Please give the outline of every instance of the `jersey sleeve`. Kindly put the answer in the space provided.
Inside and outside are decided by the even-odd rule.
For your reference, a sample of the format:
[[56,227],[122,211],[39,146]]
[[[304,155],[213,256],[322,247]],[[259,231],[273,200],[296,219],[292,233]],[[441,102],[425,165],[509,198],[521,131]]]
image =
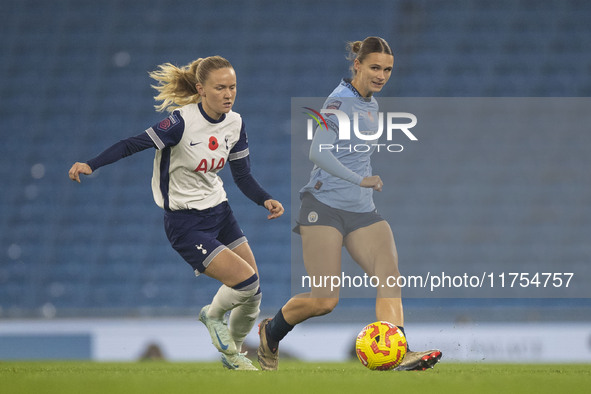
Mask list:
[[[336,115],[331,113],[325,113],[325,119],[327,123],[328,128],[338,134],[339,128],[338,123],[338,119]],[[328,110],[333,109],[339,110],[343,102],[338,100],[329,98],[325,104],[323,108]]]
[[183,135],[185,122],[179,111],[175,111],[166,118],[149,128],[145,132],[153,142],[157,149],[161,150],[166,147],[173,146],[179,143]]
[[155,146],[153,142],[146,133],[140,133],[142,134],[122,140],[114,144],[93,159],[87,161],[87,163],[93,171],[103,166],[110,164],[130,155],[149,148],[154,148]]
[[242,122],[239,139],[235,145],[231,149],[229,154],[228,161],[237,160],[249,156],[248,138],[245,130],[245,126],[244,122]]
[[315,165],[330,174],[360,186],[363,179],[363,177],[348,168],[344,165],[335,157],[331,151],[327,150],[321,150],[321,145],[334,145],[337,139],[336,133],[329,126],[329,130],[318,127],[315,133],[310,147],[309,158]]
[[262,206],[267,199],[272,199],[272,196],[263,189],[251,173],[250,164],[250,160],[247,137],[244,123],[242,123],[239,140],[230,151],[228,161],[230,165],[232,176],[234,181],[243,194],[257,204]]
[[184,121],[179,112],[175,111],[168,117],[139,135],[122,140],[114,144],[93,159],[86,161],[93,171],[101,167],[115,162],[130,155],[149,148],[163,149],[164,147],[176,145],[182,137],[184,129]]

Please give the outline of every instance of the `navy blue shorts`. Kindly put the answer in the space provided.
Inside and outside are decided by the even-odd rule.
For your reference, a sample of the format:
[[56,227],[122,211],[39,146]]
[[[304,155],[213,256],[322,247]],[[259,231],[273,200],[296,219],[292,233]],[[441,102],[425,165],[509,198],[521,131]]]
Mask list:
[[319,201],[310,193],[303,193],[301,206],[297,223],[293,231],[300,234],[300,226],[309,226],[320,225],[334,227],[345,237],[350,233],[356,230],[384,220],[376,210],[369,212],[360,213],[352,212],[334,208]]
[[172,247],[193,267],[196,275],[203,273],[212,260],[223,250],[227,248],[231,250],[248,241],[239,226],[227,201],[225,201],[216,206],[205,210],[190,210],[166,211],[164,218],[165,230]]

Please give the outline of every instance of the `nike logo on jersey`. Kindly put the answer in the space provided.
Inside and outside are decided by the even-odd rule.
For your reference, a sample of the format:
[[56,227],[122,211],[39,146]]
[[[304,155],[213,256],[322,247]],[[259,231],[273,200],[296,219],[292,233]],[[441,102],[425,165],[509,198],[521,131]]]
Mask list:
[[194,146],[199,144],[202,142],[195,142],[197,143],[190,142],[190,146]]
[[222,350],[227,350],[229,346],[230,345],[224,345],[222,341],[217,332],[218,331],[214,329],[215,334],[218,341]]

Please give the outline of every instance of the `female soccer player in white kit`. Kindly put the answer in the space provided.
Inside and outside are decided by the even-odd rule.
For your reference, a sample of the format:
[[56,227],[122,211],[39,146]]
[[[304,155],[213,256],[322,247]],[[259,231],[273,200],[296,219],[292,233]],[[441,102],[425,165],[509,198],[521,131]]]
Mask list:
[[[351,134],[351,140],[338,140],[339,127],[336,115],[326,114],[327,130],[320,127],[316,130],[310,149],[310,158],[315,164],[308,183],[300,191],[302,202],[296,229],[302,238],[304,264],[310,277],[335,277],[341,274],[341,251],[343,244],[353,259],[370,275],[382,278],[399,276],[396,247],[390,226],[377,212],[372,197],[373,191],[382,191],[383,181],[378,175],[372,175],[371,157],[376,145],[366,152],[357,152],[345,147],[366,142]],[[381,91],[390,77],[394,61],[391,49],[386,41],[378,37],[368,37],[363,42],[357,41],[349,44],[353,75],[353,79],[343,79],[325,102],[323,108],[344,111],[352,120],[357,113],[359,128],[363,131],[375,133],[377,120],[378,106],[373,94]],[[278,365],[278,344],[295,325],[313,317],[330,313],[337,305],[340,291],[321,287],[312,287],[310,293],[299,294],[290,299],[273,318],[263,320],[259,326],[260,344],[257,353],[261,367],[265,370],[276,370]],[[403,310],[399,288],[378,288],[376,303],[376,319],[396,324],[404,333]],[[442,355],[438,349],[422,352],[408,351],[398,370],[423,370],[436,364]],[[332,150],[319,150],[320,146],[337,146]]]
[[[88,175],[98,168],[145,149],[156,148],[152,180],[152,189],[155,202],[165,211],[164,221],[166,234],[173,248],[193,267],[196,275],[204,274],[220,281],[222,285],[210,304],[201,309],[199,318],[207,327],[214,345],[222,354],[222,362],[228,369],[257,370],[241,351],[242,343],[258,318],[261,295],[255,258],[228,204],[223,184],[217,173],[229,162],[234,181],[246,196],[269,211],[268,220],[282,216],[284,210],[281,204],[264,191],[251,174],[248,144],[244,123],[240,115],[232,111],[236,95],[236,74],[230,63],[219,55],[197,60],[180,69],[167,62],[149,75],[158,82],[156,100],[163,102],[155,108],[161,111],[167,110],[172,113],[166,118],[139,135],[120,141],[86,163],[76,162],[69,171],[69,178],[80,183],[79,173]],[[230,310],[229,327],[223,320],[224,314]]]

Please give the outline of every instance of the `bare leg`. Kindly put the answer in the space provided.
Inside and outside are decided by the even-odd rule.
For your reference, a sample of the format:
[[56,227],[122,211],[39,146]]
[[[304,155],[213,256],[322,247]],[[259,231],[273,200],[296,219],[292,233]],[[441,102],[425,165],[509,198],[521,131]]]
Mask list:
[[[343,238],[341,233],[333,227],[325,226],[301,226],[300,230],[302,238],[304,264],[309,277],[340,276],[341,262],[341,253]],[[338,303],[339,289],[331,291],[330,287],[313,287],[310,293],[299,294],[290,299],[282,308],[282,312],[287,323],[295,325],[311,317],[323,315],[332,311]]]
[[[385,221],[380,221],[369,226],[358,229],[348,234],[345,240],[345,245],[349,253],[365,272],[380,279],[380,284],[385,284],[388,276],[398,277],[400,274],[398,268],[398,257],[393,235],[389,224]],[[376,318],[400,326],[404,325],[403,311],[400,288],[396,287],[380,286],[377,291],[376,304]]]
[[228,249],[223,249],[210,263],[204,273],[208,276],[213,278],[221,282],[226,286],[231,287],[249,278],[255,273],[255,269],[246,261],[236,253]]
[[246,242],[241,244],[232,250],[235,253],[245,261],[249,264],[248,265],[252,267],[257,274],[258,276],[258,269],[256,263],[255,258],[249,245],[248,242]]

